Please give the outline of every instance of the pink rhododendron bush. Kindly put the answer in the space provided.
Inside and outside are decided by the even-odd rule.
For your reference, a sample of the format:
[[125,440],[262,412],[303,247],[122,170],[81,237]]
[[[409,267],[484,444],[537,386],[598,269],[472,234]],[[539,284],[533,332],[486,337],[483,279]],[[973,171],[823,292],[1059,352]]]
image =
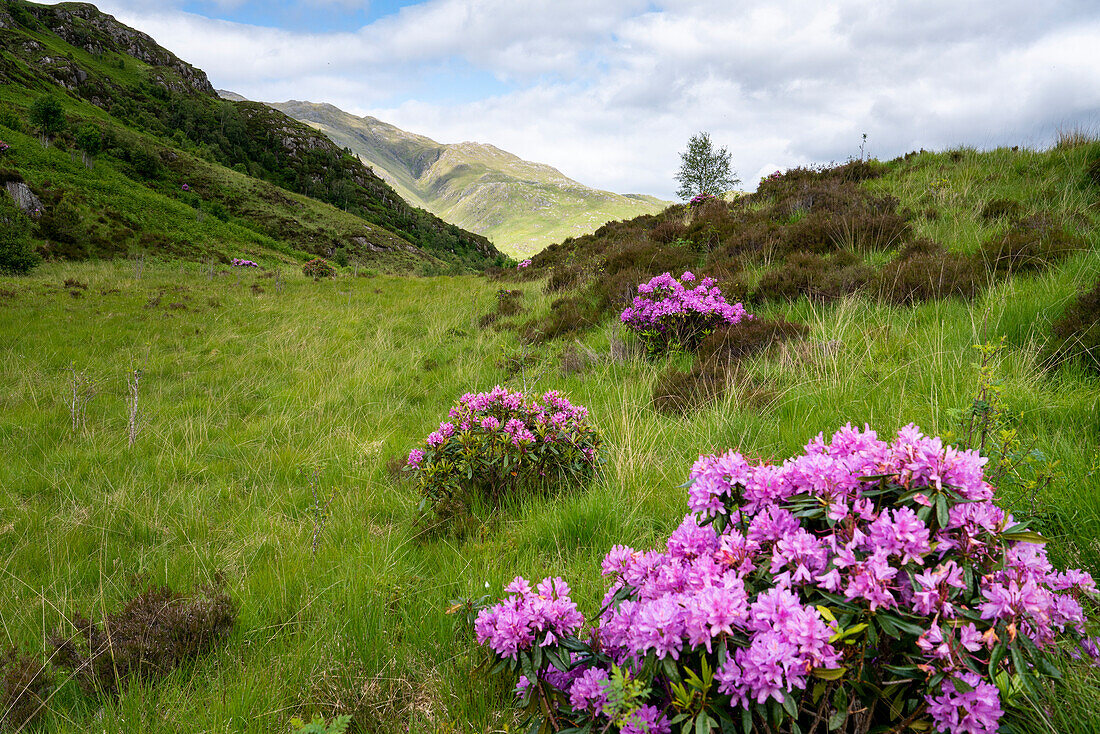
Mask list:
[[619,545],[609,551],[601,567],[610,584],[596,617],[586,623],[563,580],[551,577],[533,588],[519,577],[506,588],[507,598],[478,615],[475,634],[498,661],[493,671],[515,675],[520,702],[543,731],[648,733],[689,732],[944,732],[993,734],[1010,712],[1059,675],[1052,662],[1056,651],[1095,658],[1098,649],[1086,630],[1085,607],[1096,599],[1095,581],[1083,571],[1056,571],[1048,561],[1041,538],[993,503],[994,488],[983,479],[984,457],[947,446],[910,425],[886,442],[869,429],[842,428],[828,443],[819,435],[801,455],[779,464],[753,462],[736,452],[700,457],[690,472],[687,516],[662,550],[642,551]]
[[623,311],[620,318],[623,324],[640,334],[650,353],[661,353],[675,347],[693,349],[707,336],[720,327],[739,323],[743,319],[752,319],[741,303],[729,304],[724,298],[714,279],[706,277],[693,286],[697,278],[690,272],[686,272],[678,279],[666,272],[637,287],[637,295],[630,306]]
[[540,397],[530,398],[523,393],[497,386],[490,392],[465,394],[450,410],[448,416],[421,446],[410,452],[405,469],[413,473],[422,494],[421,511],[445,519],[479,497],[495,505],[519,491],[556,491],[577,487],[591,479],[597,462],[600,440],[585,407],[574,405],[557,391],[549,391]]

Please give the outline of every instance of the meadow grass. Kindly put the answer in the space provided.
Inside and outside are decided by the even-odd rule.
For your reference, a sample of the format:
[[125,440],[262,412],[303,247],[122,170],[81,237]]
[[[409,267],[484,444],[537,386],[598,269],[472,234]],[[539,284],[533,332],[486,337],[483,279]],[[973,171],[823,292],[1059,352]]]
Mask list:
[[[717,405],[685,417],[665,417],[648,404],[661,363],[609,358],[620,327],[609,322],[585,336],[586,347],[606,358],[567,378],[557,370],[558,344],[540,348],[538,363],[513,376],[510,384],[536,391],[556,387],[590,409],[604,438],[606,465],[592,488],[553,499],[527,498],[490,517],[464,538],[416,538],[414,489],[386,469],[436,425],[457,395],[504,380],[498,360],[523,349],[511,330],[478,329],[476,320],[495,304],[495,286],[477,278],[345,277],[318,283],[288,272],[282,293],[251,272],[208,278],[200,267],[154,264],[139,279],[126,263],[46,264],[30,277],[0,280],[0,435],[7,456],[0,466],[1,619],[6,640],[37,651],[76,608],[100,617],[134,594],[134,583],[166,583],[180,590],[222,576],[241,609],[239,628],[223,651],[151,684],[131,686],[117,701],[96,702],[65,684],[49,702],[48,731],[82,731],[92,724],[119,731],[281,731],[290,717],[352,704],[367,731],[500,731],[509,723],[508,692],[474,671],[482,655],[447,610],[451,599],[496,594],[514,576],[563,575],[590,611],[603,593],[598,562],[613,543],[656,546],[685,513],[684,478],[697,454],[733,447],[766,458],[793,455],[818,432],[867,421],[885,435],[912,421],[937,434],[954,430],[954,413],[970,404],[976,387],[975,344],[1012,336],[997,365],[1007,405],[1042,452],[1059,461],[1062,477],[1041,499],[1059,518],[1051,545],[1056,560],[1100,571],[1100,499],[1097,494],[1100,382],[1072,370],[1049,371],[1038,358],[1048,295],[1089,279],[1100,267],[1100,256],[1085,253],[1046,275],[1016,279],[973,304],[941,301],[906,310],[851,299],[826,307],[803,301],[768,312],[810,325],[805,348],[753,359],[745,368],[775,395],[767,406],[742,405],[736,390]],[[98,384],[82,429],[73,432],[67,403],[71,366]],[[1070,721],[1100,722],[1097,690],[1076,678],[1066,691],[1073,705],[1053,713]],[[137,444],[127,442],[126,378],[141,369]],[[316,555],[311,549],[316,517],[310,483],[315,470],[319,493],[333,498]],[[1031,505],[1027,493],[1005,491],[999,500],[1022,516]],[[531,314],[550,307],[537,282],[524,286]],[[77,299],[62,286],[68,277],[89,285]]]
[[[527,347],[511,328],[550,310],[540,281],[521,283],[526,311],[482,329],[479,317],[496,307],[499,284],[472,277],[409,278],[385,275],[315,282],[286,267],[283,290],[253,270],[209,272],[196,264],[151,262],[140,275],[126,262],[47,263],[25,278],[0,278],[0,592],[0,621],[6,641],[38,653],[78,608],[96,619],[118,608],[142,583],[166,584],[180,590],[221,577],[241,609],[238,629],[219,653],[103,702],[65,683],[50,700],[44,730],[285,732],[290,717],[349,711],[362,731],[487,732],[514,728],[509,689],[476,669],[484,659],[459,615],[446,614],[453,599],[497,596],[513,576],[568,578],[583,609],[593,612],[605,589],[598,563],[613,544],[658,547],[687,511],[683,481],[698,454],[731,448],[772,460],[794,455],[819,432],[867,422],[885,436],[913,421],[930,433],[951,436],[977,393],[979,344],[1005,342],[993,365],[1010,425],[1059,469],[1057,481],[1037,495],[1021,482],[1002,486],[998,501],[1022,519],[1038,512],[1055,563],[1100,572],[1100,379],[1071,364],[1052,369],[1042,358],[1050,324],[1075,294],[1100,276],[1096,213],[1072,175],[1081,151],[1071,148],[1044,154],[1006,150],[983,154],[959,152],[918,156],[902,175],[867,184],[894,193],[910,208],[936,207],[936,219],[920,219],[921,234],[966,251],[1002,226],[980,219],[985,202],[1000,196],[1063,215],[1088,245],[1053,269],[1000,282],[973,302],[951,300],[899,308],[852,296],[828,305],[801,300],[756,310],[808,325],[808,339],[750,359],[738,368],[748,380],[716,404],[682,417],[658,413],[649,403],[657,377],[671,362],[686,367],[684,355],[650,362],[620,347],[626,335],[612,319],[581,336],[589,367],[564,374],[558,359],[572,341]],[[589,488],[552,498],[520,497],[495,515],[476,507],[473,529],[464,536],[418,537],[415,489],[391,469],[437,425],[457,396],[504,382],[532,392],[555,388],[589,409],[604,441],[602,472]],[[1021,724],[1029,732],[1100,731],[1100,681],[1093,669],[1070,663],[1066,681]],[[82,428],[71,428],[71,369],[96,385]],[[137,443],[128,446],[127,377],[140,368]],[[517,372],[505,368],[527,354],[535,360]],[[330,513],[320,531],[318,504]]]

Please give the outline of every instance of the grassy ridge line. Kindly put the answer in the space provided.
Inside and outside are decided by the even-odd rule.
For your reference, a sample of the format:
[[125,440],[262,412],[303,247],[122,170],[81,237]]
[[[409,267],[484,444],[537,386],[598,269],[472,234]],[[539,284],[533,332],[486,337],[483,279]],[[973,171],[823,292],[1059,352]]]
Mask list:
[[[109,611],[130,593],[127,579],[136,574],[182,588],[222,571],[242,607],[241,629],[218,657],[169,676],[154,687],[134,688],[102,709],[107,730],[128,730],[139,720],[146,731],[272,731],[295,711],[310,712],[369,690],[359,719],[377,716],[376,731],[489,731],[506,723],[508,693],[470,676],[477,657],[445,613],[449,598],[498,592],[514,575],[563,574],[589,608],[602,594],[598,560],[617,541],[650,548],[676,525],[685,510],[681,483],[697,453],[730,447],[777,458],[796,453],[816,432],[867,420],[884,434],[914,420],[933,433],[950,430],[950,411],[970,403],[976,378],[972,345],[1008,333],[1029,334],[1051,295],[1073,291],[1100,270],[1100,255],[1085,253],[1042,276],[1016,279],[972,305],[947,301],[904,310],[850,299],[826,308],[801,303],[759,311],[808,323],[813,343],[840,341],[840,351],[753,360],[750,371],[773,382],[777,397],[770,406],[741,405],[737,395],[686,420],[661,416],[647,405],[660,366],[635,359],[599,364],[580,376],[560,377],[552,349],[512,383],[536,390],[557,387],[591,410],[606,440],[608,465],[592,490],[551,501],[529,499],[462,543],[444,539],[420,545],[410,534],[416,499],[384,466],[431,430],[454,398],[468,389],[489,387],[505,377],[493,361],[521,350],[509,333],[476,329],[475,320],[495,302],[494,287],[473,278],[412,280],[386,277],[314,283],[288,275],[284,293],[251,292],[251,274],[208,281],[198,272],[152,266],[141,280],[119,264],[48,264],[30,278],[0,280],[8,295],[0,304],[0,438],[19,452],[0,466],[3,567],[0,608],[10,638],[36,646],[73,605]],[[1000,364],[1008,400],[1043,451],[1063,462],[1064,478],[1045,499],[1067,520],[1066,535],[1051,540],[1056,562],[1099,570],[1100,499],[1095,492],[1099,385],[1070,369],[1050,375],[1037,368],[1038,341],[1030,339],[1006,351]],[[1100,721],[1095,671],[1074,670],[1075,697],[1054,708],[1056,731],[1088,730]],[[65,367],[72,365],[103,381],[80,435],[70,431]],[[82,731],[99,706],[64,689],[52,702],[47,731]],[[319,486],[335,495],[317,557],[311,557],[310,468],[322,464]],[[125,372],[143,368],[141,430],[135,450],[126,448]],[[610,322],[585,338],[588,347],[605,354],[619,329]],[[59,284],[71,276],[89,284],[87,295],[74,299]],[[536,283],[524,286],[534,312],[549,308]],[[1023,515],[1031,498],[1007,495],[999,501]]]

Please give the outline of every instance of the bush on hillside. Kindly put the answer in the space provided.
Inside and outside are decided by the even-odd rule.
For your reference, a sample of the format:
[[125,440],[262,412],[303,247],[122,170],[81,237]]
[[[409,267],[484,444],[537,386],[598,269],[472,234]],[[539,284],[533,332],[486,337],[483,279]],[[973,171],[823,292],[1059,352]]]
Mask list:
[[601,566],[610,586],[589,628],[562,578],[550,577],[533,587],[519,576],[505,588],[507,598],[477,615],[474,632],[497,660],[493,669],[517,681],[517,701],[529,716],[523,727],[535,730],[548,721],[554,730],[668,733],[684,731],[862,732],[907,730],[994,734],[1008,712],[1030,716],[1036,692],[1059,675],[1053,663],[1064,650],[1097,658],[1100,651],[1088,635],[1085,608],[1098,598],[1095,580],[1082,570],[1059,572],[1048,561],[1041,538],[996,505],[977,452],[957,450],[909,425],[888,442],[848,425],[826,442],[820,434],[803,453],[782,463],[755,462],[736,452],[700,457],[689,474],[688,513],[661,549],[645,552],[621,545],[612,546]]
[[152,682],[184,664],[212,652],[232,631],[236,623],[237,607],[223,590],[210,586],[197,588],[189,597],[165,587],[149,587],[129,601],[121,610],[107,615],[99,625],[77,611],[71,618],[74,634],[57,633],[50,640],[54,648],[53,662],[58,668],[69,671],[88,695],[116,695],[133,679]]
[[54,676],[42,660],[11,647],[0,654],[0,729],[8,731],[20,731],[32,726],[46,710],[46,703],[54,688]]
[[523,290],[502,288],[497,291],[497,302],[494,309],[480,318],[478,323],[480,327],[484,328],[493,324],[500,318],[506,318],[522,313],[524,309],[522,303],[524,295]]
[[1054,222],[1048,216],[1038,215],[1020,221],[1003,235],[992,237],[981,244],[980,255],[991,271],[1003,275],[1015,273],[1041,270],[1067,257],[1074,252],[1085,249],[1083,242],[1076,236]]
[[896,258],[881,269],[874,284],[880,298],[885,301],[901,305],[951,297],[972,299],[993,282],[993,277],[980,258],[961,254],[947,252],[936,244],[925,241],[901,252]]
[[732,390],[736,391],[741,403],[763,405],[775,398],[767,386],[737,371],[736,366],[740,360],[765,351],[784,341],[803,338],[809,330],[803,325],[780,319],[773,320],[755,318],[744,320],[734,326],[720,328],[700,342],[695,362],[687,372],[671,366],[657,378],[651,397],[651,403],[658,411],[674,414],[686,414],[720,400]]
[[686,272],[678,279],[666,272],[637,286],[637,295],[630,306],[621,313],[620,319],[623,324],[639,334],[651,354],[663,353],[676,348],[692,350],[706,337],[720,327],[737,324],[743,320],[752,318],[740,303],[728,304],[713,278],[705,277],[696,284],[696,277],[690,272]]
[[439,527],[466,511],[472,504],[483,501],[494,507],[522,493],[538,492],[551,493],[581,487],[591,479],[596,467],[600,438],[590,422],[587,408],[573,405],[557,391],[550,391],[536,399],[498,386],[489,392],[464,394],[449,411],[448,418],[417,448],[410,451],[406,469],[413,473],[421,494],[420,512],[425,520]]
[[812,253],[800,252],[788,256],[782,264],[764,273],[754,292],[754,298],[761,300],[793,300],[801,296],[806,296],[814,300],[831,301],[862,290],[873,279],[874,271],[864,264],[860,256],[849,252],[840,252],[828,257]]
[[30,235],[33,227],[31,220],[20,210],[6,192],[0,191],[0,273],[9,274],[25,274],[38,265],[41,259],[34,251]]
[[1019,219],[1023,214],[1024,208],[1018,201],[1000,198],[995,198],[988,201],[983,207],[981,213],[981,217],[988,221],[994,221],[1002,219]]
[[332,277],[336,275],[336,268],[322,258],[316,258],[304,264],[302,270],[303,274],[316,279]]
[[1100,373],[1100,279],[1090,289],[1083,292],[1077,298],[1052,325],[1052,343],[1048,350],[1055,362],[1069,359],[1079,359],[1092,370]]

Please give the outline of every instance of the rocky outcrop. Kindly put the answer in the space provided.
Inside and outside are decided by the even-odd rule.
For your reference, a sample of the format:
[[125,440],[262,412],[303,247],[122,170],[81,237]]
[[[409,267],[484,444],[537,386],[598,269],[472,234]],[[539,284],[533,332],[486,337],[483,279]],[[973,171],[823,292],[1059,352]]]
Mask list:
[[[161,67],[171,73],[159,75],[158,82],[164,86],[178,91],[189,90],[211,96],[216,94],[205,73],[185,62],[159,45],[148,35],[122,24],[113,17],[86,3],[63,3],[55,6],[21,5],[26,11],[68,43],[96,55],[111,52],[131,56],[155,67]],[[0,22],[13,25],[15,21],[11,14],[0,11]]]
[[29,215],[34,216],[40,213],[42,208],[42,202],[30,189],[25,183],[17,181],[10,181],[5,184],[5,188],[16,204],[23,212]]

